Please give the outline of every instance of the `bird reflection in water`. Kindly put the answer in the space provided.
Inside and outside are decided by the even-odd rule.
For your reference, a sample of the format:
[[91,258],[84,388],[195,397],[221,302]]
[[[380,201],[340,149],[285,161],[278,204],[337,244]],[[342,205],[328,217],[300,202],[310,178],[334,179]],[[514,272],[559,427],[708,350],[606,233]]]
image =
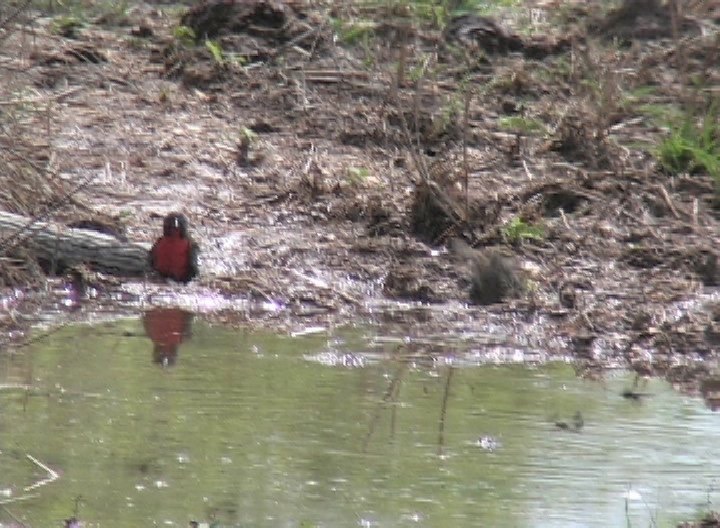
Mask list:
[[153,342],[153,362],[164,367],[171,366],[176,363],[179,347],[184,340],[191,337],[191,331],[193,314],[184,310],[173,308],[157,308],[143,313],[143,323],[146,334]]

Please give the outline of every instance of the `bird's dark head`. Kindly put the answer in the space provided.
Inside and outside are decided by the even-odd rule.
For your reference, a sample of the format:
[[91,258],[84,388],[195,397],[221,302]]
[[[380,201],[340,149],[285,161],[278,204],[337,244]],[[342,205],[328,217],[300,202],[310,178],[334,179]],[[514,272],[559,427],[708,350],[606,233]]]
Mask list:
[[187,232],[188,228],[185,216],[179,213],[171,213],[164,218],[163,225],[163,235],[167,237],[176,236],[180,238],[187,238],[188,233]]

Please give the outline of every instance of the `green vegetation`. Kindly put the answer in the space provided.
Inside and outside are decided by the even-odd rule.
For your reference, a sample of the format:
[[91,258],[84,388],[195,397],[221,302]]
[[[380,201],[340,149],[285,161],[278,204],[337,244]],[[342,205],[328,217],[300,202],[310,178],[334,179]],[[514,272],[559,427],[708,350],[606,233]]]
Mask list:
[[118,1],[112,0],[35,0],[31,2],[30,7],[45,15],[61,15],[70,18],[75,18],[81,21],[87,21],[92,18],[99,17],[100,23],[109,24],[122,20],[126,16],[131,4],[131,0],[122,0]]
[[411,67],[408,73],[408,77],[412,82],[416,82],[426,77],[429,71],[430,64],[432,59],[429,55],[426,54],[422,56],[422,60],[418,64]]
[[441,28],[445,26],[449,18],[452,14],[450,11],[452,7],[452,2],[446,0],[439,2],[431,0],[418,0],[411,2],[413,15],[422,20],[429,21],[434,25]]
[[646,103],[637,106],[636,111],[641,114],[650,117],[652,122],[658,126],[665,125],[669,122],[677,122],[682,120],[682,113],[677,105],[670,103]]
[[526,240],[541,240],[544,236],[544,228],[540,225],[528,223],[518,217],[515,217],[502,228],[502,236],[509,244],[518,244]]
[[685,116],[681,123],[671,127],[671,134],[659,145],[658,156],[662,167],[671,174],[706,172],[716,180],[720,181],[720,130],[718,106],[714,102],[700,123],[694,116]]
[[534,91],[537,84],[533,73],[523,66],[517,69],[500,71],[482,88],[487,93],[493,93],[519,95],[530,91]]
[[225,65],[225,57],[222,48],[218,42],[213,40],[205,39],[205,47],[210,51],[216,64],[223,66]]
[[546,60],[546,67],[537,69],[537,78],[542,81],[549,83],[563,81],[567,82],[571,79],[573,72],[573,65],[569,58],[562,55],[551,57]]
[[181,25],[173,29],[173,35],[176,40],[181,44],[188,47],[194,45],[196,41],[196,35],[193,29],[187,26]]
[[240,133],[241,137],[241,141],[251,143],[257,140],[258,136],[253,130],[247,127],[242,127]]
[[331,19],[332,26],[340,42],[346,45],[359,45],[363,50],[365,56],[363,60],[364,66],[369,69],[375,65],[376,57],[371,45],[375,38],[376,22],[366,19],[360,19],[352,21],[344,21],[340,19]]
[[350,22],[343,21],[335,18],[332,22],[333,27],[341,42],[345,44],[351,45],[359,43],[365,43],[373,37],[377,24],[371,20],[361,19]]
[[495,13],[499,10],[514,7],[520,4],[522,0],[443,0],[439,2],[436,0],[415,0],[411,2],[417,15],[429,19],[440,14],[444,16],[452,16],[465,13],[471,13],[486,14]]
[[500,128],[516,133],[535,136],[539,135],[543,135],[546,133],[546,129],[543,123],[536,119],[519,116],[504,116],[499,118],[498,123]]
[[[236,53],[226,53],[218,41],[205,38],[204,45],[212,56],[214,61],[218,66],[225,67],[229,65],[236,65],[242,67],[246,61],[244,57]],[[180,25],[173,30],[173,35],[175,39],[176,43],[179,48],[189,48],[193,47],[198,43],[196,34],[194,30],[188,26]]]
[[63,16],[65,15],[54,18],[50,26],[50,31],[54,34],[69,38],[77,38],[77,31],[83,27],[84,23],[78,18],[74,16]]
[[521,4],[521,0],[467,0],[460,3],[460,6],[455,10],[455,14],[466,12],[471,12],[483,15],[488,15],[497,14],[499,10],[507,9],[516,7]]
[[[395,0],[383,4],[379,2],[376,4],[386,6],[388,14],[397,18],[411,19],[423,23],[428,23],[437,28],[443,29],[451,17],[468,13],[483,14],[487,15],[496,14],[499,10],[514,7],[520,4],[520,0]],[[342,43],[351,45],[372,38],[378,26],[376,21],[364,19],[355,20],[351,22],[339,19],[333,19],[333,26]]]
[[459,120],[462,115],[463,107],[462,93],[458,92],[449,96],[442,108],[440,114],[437,119],[433,122],[436,134],[441,134],[451,129],[452,126]]
[[658,91],[658,87],[654,85],[643,85],[637,87],[632,90],[628,91],[625,95],[626,100],[630,102],[635,102],[643,100],[649,96],[655,95]]
[[[655,96],[659,87],[652,85],[642,85],[629,90],[622,90],[619,106],[623,112],[637,112],[655,117],[660,117],[663,115],[668,115],[668,105],[656,105],[647,102],[649,98]],[[654,108],[658,106],[661,108]]]
[[349,167],[347,170],[347,174],[349,182],[354,185],[358,186],[365,182],[369,176],[370,172],[368,168],[362,167]]

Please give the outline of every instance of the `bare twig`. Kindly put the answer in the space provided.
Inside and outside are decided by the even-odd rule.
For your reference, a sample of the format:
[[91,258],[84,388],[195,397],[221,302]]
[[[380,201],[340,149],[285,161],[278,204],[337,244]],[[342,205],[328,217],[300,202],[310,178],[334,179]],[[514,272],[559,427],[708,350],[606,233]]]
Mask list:
[[522,161],[523,167],[527,176],[528,180],[533,180],[533,175],[530,171],[527,164],[526,160],[523,159]]
[[463,123],[462,146],[463,167],[465,219],[469,220],[469,172],[467,147],[469,124],[469,110],[473,94],[468,85],[465,85]]
[[675,218],[677,219],[681,218],[669,195],[667,191],[664,186],[660,183],[659,187],[663,198],[666,204]]

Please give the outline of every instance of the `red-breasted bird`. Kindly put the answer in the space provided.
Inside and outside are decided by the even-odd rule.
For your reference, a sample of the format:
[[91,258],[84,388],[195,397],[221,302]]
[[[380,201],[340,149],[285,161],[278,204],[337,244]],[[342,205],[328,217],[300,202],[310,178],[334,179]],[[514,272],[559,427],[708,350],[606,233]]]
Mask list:
[[198,245],[189,237],[188,232],[187,220],[184,215],[177,213],[170,213],[163,220],[163,235],[155,242],[150,251],[150,259],[152,268],[158,272],[162,277],[181,282],[188,282],[198,274],[197,258],[199,250]]

